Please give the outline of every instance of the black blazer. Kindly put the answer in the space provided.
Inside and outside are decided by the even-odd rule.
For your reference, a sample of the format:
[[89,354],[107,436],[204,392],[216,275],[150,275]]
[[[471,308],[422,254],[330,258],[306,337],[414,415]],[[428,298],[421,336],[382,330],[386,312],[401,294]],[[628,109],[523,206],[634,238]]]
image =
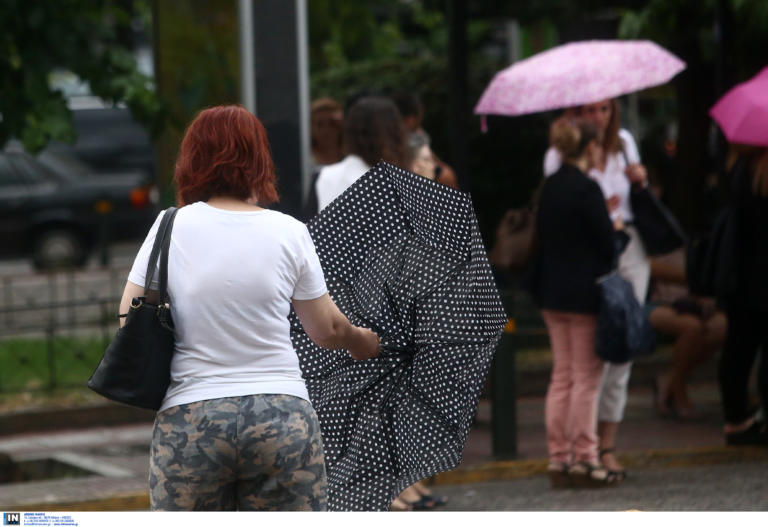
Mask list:
[[560,169],[546,180],[541,193],[537,217],[538,243],[537,253],[534,258],[533,293],[541,308],[546,309],[586,313],[597,313],[599,306],[599,292],[596,279],[614,268],[615,252],[615,237],[612,223],[607,210],[604,197],[599,185],[573,165],[563,164]]

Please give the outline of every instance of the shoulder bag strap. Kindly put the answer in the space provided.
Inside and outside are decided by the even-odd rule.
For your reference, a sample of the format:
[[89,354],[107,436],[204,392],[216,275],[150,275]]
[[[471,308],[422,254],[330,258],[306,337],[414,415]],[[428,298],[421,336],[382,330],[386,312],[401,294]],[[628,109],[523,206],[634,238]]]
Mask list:
[[154,276],[157,264],[158,258],[160,254],[163,242],[166,236],[166,232],[169,232],[168,226],[177,209],[174,207],[169,207],[166,211],[158,228],[151,253],[149,259],[147,269],[145,276],[144,295],[147,296],[149,292],[152,280]]
[[168,274],[168,260],[172,229],[176,214],[179,210],[173,207],[173,211],[169,211],[170,218],[163,237],[160,261],[159,288],[160,304],[168,303],[169,299],[167,292]]

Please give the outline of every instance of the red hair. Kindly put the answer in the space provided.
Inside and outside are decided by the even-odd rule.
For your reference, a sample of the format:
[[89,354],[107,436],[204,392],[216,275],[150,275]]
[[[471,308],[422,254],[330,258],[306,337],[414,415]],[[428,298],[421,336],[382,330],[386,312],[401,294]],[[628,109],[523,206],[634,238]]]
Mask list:
[[257,118],[240,105],[212,107],[201,111],[187,128],[178,155],[175,171],[178,205],[182,206],[199,201],[205,201],[215,196],[225,196],[245,200],[255,196],[260,206],[278,202],[274,166],[265,129]]

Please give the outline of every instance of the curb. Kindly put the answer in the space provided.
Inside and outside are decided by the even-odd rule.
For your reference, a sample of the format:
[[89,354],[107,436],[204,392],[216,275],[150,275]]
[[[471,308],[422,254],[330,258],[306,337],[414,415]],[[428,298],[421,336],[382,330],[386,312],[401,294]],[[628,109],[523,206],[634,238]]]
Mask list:
[[[696,466],[761,461],[768,461],[768,448],[751,446],[747,447],[711,447],[676,449],[643,450],[623,453],[618,456],[620,461],[627,469],[670,468],[692,467]],[[522,479],[546,474],[548,459],[496,461],[470,466],[464,468],[460,467],[452,471],[438,474],[428,479],[428,485],[457,485],[491,481]]]
[[21,512],[41,511],[39,512],[58,511],[115,512],[126,511],[150,511],[149,493],[147,489],[141,492],[130,492],[117,495],[102,499],[95,499],[79,501],[57,502],[46,502],[12,507]]
[[100,405],[94,405],[71,408],[57,408],[0,414],[0,437],[22,434],[69,430],[84,429],[96,426],[100,427],[139,423],[153,423],[155,411],[142,409],[116,403],[107,402]]

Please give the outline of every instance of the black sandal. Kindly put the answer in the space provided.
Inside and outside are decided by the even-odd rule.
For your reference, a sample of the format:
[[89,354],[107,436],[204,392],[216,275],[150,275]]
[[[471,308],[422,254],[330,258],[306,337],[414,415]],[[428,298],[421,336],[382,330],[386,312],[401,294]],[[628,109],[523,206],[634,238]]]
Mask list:
[[612,472],[606,469],[603,466],[581,461],[572,465],[569,469],[568,473],[572,486],[576,488],[600,488],[613,487],[618,485],[619,481]]
[[423,504],[425,509],[430,509],[447,504],[448,500],[447,496],[438,496],[431,494],[426,494],[421,497],[419,501],[422,505]]
[[[623,481],[627,477],[627,473],[625,469],[618,470],[606,469],[611,476],[619,483]],[[606,454],[615,453],[615,447],[609,447],[611,448],[599,449],[599,459],[604,468],[603,457]]]

